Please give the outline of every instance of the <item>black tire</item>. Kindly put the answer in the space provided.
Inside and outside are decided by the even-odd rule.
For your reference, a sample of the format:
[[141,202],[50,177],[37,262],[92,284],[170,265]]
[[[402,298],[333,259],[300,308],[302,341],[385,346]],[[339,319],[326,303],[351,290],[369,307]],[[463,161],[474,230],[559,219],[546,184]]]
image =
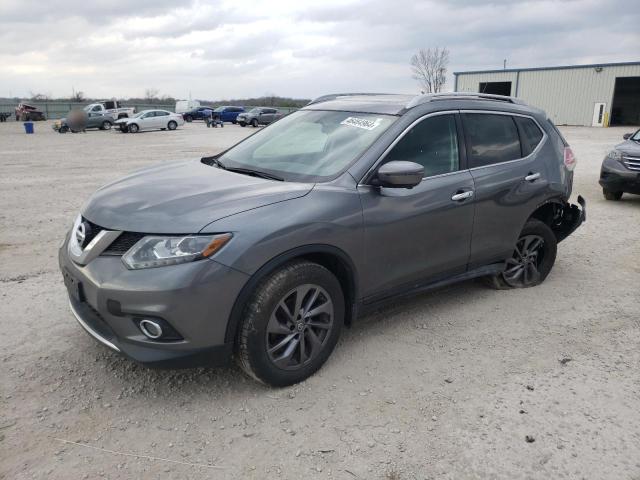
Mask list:
[[[245,307],[237,341],[237,359],[242,369],[250,376],[265,384],[281,387],[297,383],[309,377],[323,365],[332,352],[338,340],[344,319],[345,305],[343,293],[339,281],[331,272],[322,266],[308,261],[294,261],[285,265],[261,281]],[[291,314],[291,309],[296,310],[296,306],[301,307],[298,314]],[[323,312],[309,316],[314,310]],[[282,352],[280,358],[272,358]]]
[[133,123],[128,125],[128,131],[131,133],[136,133],[139,131],[139,127],[137,124]]
[[622,198],[623,192],[621,191],[612,191],[607,189],[603,189],[603,194],[606,200],[614,201],[618,201]]
[[167,130],[175,130],[177,127],[177,122],[173,121],[168,122],[167,128],[169,129]]
[[234,124],[234,125],[238,123],[237,120],[232,120],[232,124]]
[[61,126],[58,131],[59,133],[63,134],[69,132],[69,127],[67,126]]
[[125,124],[121,124],[119,128],[122,133],[127,133],[128,131],[128,126]]
[[239,122],[240,126],[242,127],[246,127],[247,123],[246,125],[246,122]]
[[251,126],[255,128],[258,127],[258,120],[254,118],[255,119],[252,119],[250,123],[251,123]]
[[[557,240],[554,233],[548,225],[538,220],[532,219],[526,223],[516,243],[512,257],[506,261],[504,272],[486,278],[488,285],[496,289],[528,288],[538,285],[544,281],[552,269],[555,262],[557,251]],[[538,248],[534,248],[537,241],[541,242]],[[523,255],[519,252],[527,252],[531,248],[530,252]],[[526,246],[529,241],[530,248]]]
[[101,126],[100,129],[103,130],[110,130],[112,126],[112,123],[108,121],[104,121]]
[[191,123],[193,120],[194,119],[190,116],[188,115],[184,117],[184,119],[187,123]]

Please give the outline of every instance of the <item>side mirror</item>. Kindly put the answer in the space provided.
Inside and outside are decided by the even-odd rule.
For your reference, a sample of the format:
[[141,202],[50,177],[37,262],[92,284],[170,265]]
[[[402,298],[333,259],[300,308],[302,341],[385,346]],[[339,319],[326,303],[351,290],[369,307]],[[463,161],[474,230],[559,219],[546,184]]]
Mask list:
[[623,139],[626,140],[627,140],[634,134],[630,133],[627,133],[623,135]]
[[391,161],[381,166],[378,170],[376,175],[373,180],[372,184],[379,186],[391,188],[412,188],[421,183],[424,176],[424,167],[416,163],[407,161]]

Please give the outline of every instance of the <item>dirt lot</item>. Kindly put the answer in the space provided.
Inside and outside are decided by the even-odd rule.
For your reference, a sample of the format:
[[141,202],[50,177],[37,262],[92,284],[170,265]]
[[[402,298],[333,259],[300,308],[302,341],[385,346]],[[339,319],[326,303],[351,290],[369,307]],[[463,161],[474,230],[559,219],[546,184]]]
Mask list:
[[81,330],[69,312],[56,257],[57,246],[86,198],[99,186],[143,165],[219,151],[253,130],[232,126],[211,130],[196,122],[177,131],[125,135],[114,132],[58,135],[45,123],[36,123],[36,135],[23,135],[21,124],[0,123],[0,479],[146,478],[197,479],[275,478],[394,479],[538,478],[640,479],[640,320],[638,286],[640,275],[640,197],[625,196],[620,203],[604,202],[597,181],[601,158],[627,129],[563,128],[579,159],[574,190],[587,198],[589,222],[560,246],[555,268],[542,287],[516,291],[492,291],[473,281],[399,303],[368,317],[344,333],[336,351],[320,373],[298,386],[278,390],[264,387],[246,378],[237,368],[151,372],[102,347]]

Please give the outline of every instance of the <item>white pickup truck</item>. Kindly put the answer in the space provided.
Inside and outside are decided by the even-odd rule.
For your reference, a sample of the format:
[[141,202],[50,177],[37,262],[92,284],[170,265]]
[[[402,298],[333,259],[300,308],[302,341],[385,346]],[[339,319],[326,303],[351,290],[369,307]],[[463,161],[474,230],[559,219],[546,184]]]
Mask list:
[[92,113],[101,113],[110,116],[115,120],[119,119],[132,117],[135,113],[135,109],[122,106],[120,102],[116,101],[105,101],[103,102],[95,103],[85,106],[83,109],[87,114]]

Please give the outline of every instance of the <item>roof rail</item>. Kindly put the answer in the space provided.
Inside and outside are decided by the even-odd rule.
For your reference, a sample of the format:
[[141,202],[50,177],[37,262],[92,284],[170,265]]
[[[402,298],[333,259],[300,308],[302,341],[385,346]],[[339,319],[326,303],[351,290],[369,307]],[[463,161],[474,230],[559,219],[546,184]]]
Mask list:
[[464,98],[473,99],[479,99],[505,102],[522,105],[527,105],[522,100],[514,97],[490,94],[469,92],[446,92],[442,93],[423,94],[415,97],[407,104],[406,108],[408,109],[426,103],[433,101],[441,100],[460,99]]
[[341,97],[364,96],[369,96],[390,95],[385,93],[337,93],[333,94],[329,94],[318,97],[310,101],[307,106],[328,101],[334,100]]

